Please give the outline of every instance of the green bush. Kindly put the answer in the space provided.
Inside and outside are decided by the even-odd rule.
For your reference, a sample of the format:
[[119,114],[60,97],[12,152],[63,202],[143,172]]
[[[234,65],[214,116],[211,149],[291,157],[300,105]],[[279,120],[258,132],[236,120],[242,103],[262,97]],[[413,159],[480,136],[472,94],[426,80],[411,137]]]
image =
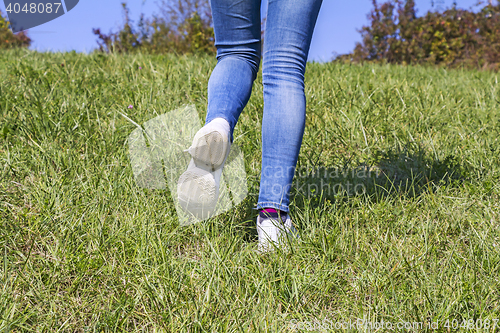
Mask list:
[[32,42],[30,38],[23,32],[17,33],[19,34],[14,34],[9,28],[9,21],[4,17],[2,12],[0,10],[0,49],[7,49],[19,47],[28,47]]
[[162,1],[162,16],[146,20],[142,14],[139,22],[135,28],[129,16],[129,11],[125,3],[122,3],[125,23],[120,31],[116,33],[104,34],[98,29],[92,30],[98,37],[99,50],[105,52],[129,53],[138,51],[151,54],[168,53],[187,54],[202,53],[215,54],[214,39],[210,8],[207,0],[184,0],[174,1]]
[[368,16],[370,22],[370,26],[364,26],[360,31],[363,37],[362,42],[357,44],[352,54],[342,56],[341,59],[359,62],[384,62],[406,64],[420,64],[424,63],[441,64],[449,66],[460,66],[475,67],[500,70],[500,5],[486,5],[477,13],[467,10],[458,9],[454,7],[443,12],[429,12],[423,17],[416,17],[415,4],[413,0],[402,1],[398,0],[392,0],[379,5],[373,0],[374,8]]

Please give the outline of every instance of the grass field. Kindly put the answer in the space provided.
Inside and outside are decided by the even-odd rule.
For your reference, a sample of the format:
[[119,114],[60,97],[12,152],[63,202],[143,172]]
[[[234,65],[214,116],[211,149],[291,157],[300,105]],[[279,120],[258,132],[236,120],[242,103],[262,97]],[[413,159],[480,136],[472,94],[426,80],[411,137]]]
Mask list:
[[[261,76],[255,83],[254,92],[235,130],[236,142],[244,153],[250,195],[234,211],[188,227],[180,227],[168,192],[136,187],[128,158],[126,138],[135,128],[120,112],[139,124],[184,105],[194,104],[204,119],[207,81],[216,60],[208,58],[132,55],[43,54],[27,51],[0,52],[0,331],[77,331],[260,332],[321,331],[314,321],[328,325],[362,318],[369,322],[439,322],[439,331],[454,331],[464,320],[489,325],[487,331],[500,330],[500,185],[500,90],[499,73],[417,67],[326,64],[309,63],[306,76],[307,124],[296,180],[291,215],[302,236],[289,252],[257,253],[255,223],[260,161],[260,129],[263,105]],[[340,191],[326,188],[322,172],[329,173],[328,184]],[[417,325],[409,331],[427,331]]]

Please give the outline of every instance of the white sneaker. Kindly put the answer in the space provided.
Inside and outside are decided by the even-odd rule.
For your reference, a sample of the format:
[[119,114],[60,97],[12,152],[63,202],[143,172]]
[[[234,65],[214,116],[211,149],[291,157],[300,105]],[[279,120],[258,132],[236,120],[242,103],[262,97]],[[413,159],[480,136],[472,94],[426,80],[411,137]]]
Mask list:
[[180,177],[178,181],[177,193],[180,207],[186,211],[192,214],[199,219],[206,219],[214,214],[219,194],[219,186],[224,164],[229,154],[231,144],[229,136],[230,127],[228,122],[222,118],[216,118],[208,124],[203,127],[196,133],[191,146],[187,151],[192,157],[187,169]]
[[297,231],[293,225],[288,214],[279,216],[278,213],[272,213],[260,212],[257,218],[258,246],[258,251],[262,253],[272,251],[275,247],[282,248],[286,248],[287,244],[289,243],[290,237],[297,237]]

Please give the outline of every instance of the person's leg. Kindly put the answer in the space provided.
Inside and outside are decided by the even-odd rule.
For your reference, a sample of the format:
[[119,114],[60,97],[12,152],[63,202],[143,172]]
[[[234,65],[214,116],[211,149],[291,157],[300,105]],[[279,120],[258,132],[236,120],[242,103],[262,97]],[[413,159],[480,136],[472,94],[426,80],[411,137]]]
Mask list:
[[214,24],[215,41],[218,62],[211,75],[208,86],[208,103],[206,124],[216,118],[223,118],[227,120],[230,126],[231,137],[240,114],[250,98],[253,82],[256,78],[259,67],[261,51],[261,33],[260,10],[261,0],[211,0],[212,15]]
[[289,212],[289,196],[303,135],[305,123],[306,101],[304,91],[304,77],[308,53],[313,32],[322,0],[269,0],[268,10],[264,40],[263,69],[264,101],[264,111],[262,127],[262,164],[260,190],[257,209],[272,208],[285,212]]
[[211,0],[218,63],[211,75],[208,86],[208,103],[206,125],[197,132],[193,139],[192,145],[187,151],[192,157],[187,169],[178,179],[177,194],[179,206],[184,210],[199,219],[205,219],[210,217],[214,214],[218,200],[220,180],[225,161],[229,154],[233,131],[240,114],[250,98],[252,86],[258,71],[260,60],[260,0]]

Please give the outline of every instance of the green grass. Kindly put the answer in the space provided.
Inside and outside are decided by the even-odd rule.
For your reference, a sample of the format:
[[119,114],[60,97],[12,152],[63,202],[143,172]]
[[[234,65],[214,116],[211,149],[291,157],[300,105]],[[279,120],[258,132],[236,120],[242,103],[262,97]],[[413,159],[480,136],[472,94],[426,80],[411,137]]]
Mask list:
[[[291,215],[301,232],[301,239],[288,253],[278,252],[262,255],[256,253],[255,209],[260,167],[260,128],[263,106],[261,76],[256,81],[253,94],[235,130],[236,142],[244,152],[250,196],[232,212],[189,227],[179,227],[168,192],[136,188],[128,159],[126,138],[135,127],[120,115],[120,111],[139,124],[188,103],[197,106],[201,119],[205,118],[206,86],[216,60],[208,58],[132,55],[43,54],[26,51],[0,52],[0,331],[82,331],[288,332],[292,323],[327,319],[333,322],[359,318],[386,322],[439,320],[441,331],[445,331],[444,320],[500,319],[500,185],[500,89],[498,73],[418,67],[326,64],[309,63],[306,76],[307,121]],[[356,184],[365,191],[320,192],[322,177],[306,170],[328,170],[330,185]]]

